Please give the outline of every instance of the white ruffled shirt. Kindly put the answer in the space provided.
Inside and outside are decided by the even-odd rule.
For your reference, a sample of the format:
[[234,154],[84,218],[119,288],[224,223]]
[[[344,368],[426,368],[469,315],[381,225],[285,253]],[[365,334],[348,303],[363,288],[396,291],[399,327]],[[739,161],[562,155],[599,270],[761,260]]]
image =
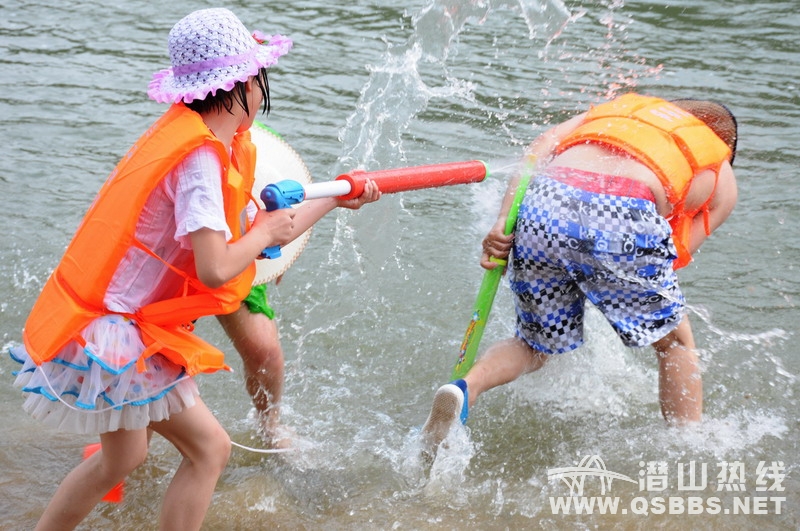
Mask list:
[[[206,228],[225,233],[226,241],[233,237],[225,219],[222,189],[220,179],[222,168],[215,150],[209,146],[202,146],[189,154],[153,191],[144,206],[136,230],[136,236],[140,242],[170,264],[182,270],[194,267],[190,233]],[[131,248],[120,263],[113,277],[105,296],[106,307],[113,312],[132,313],[146,304],[176,295],[182,288],[184,279],[163,264],[137,248]],[[252,219],[255,214],[255,208],[251,203],[248,207],[248,213]]]

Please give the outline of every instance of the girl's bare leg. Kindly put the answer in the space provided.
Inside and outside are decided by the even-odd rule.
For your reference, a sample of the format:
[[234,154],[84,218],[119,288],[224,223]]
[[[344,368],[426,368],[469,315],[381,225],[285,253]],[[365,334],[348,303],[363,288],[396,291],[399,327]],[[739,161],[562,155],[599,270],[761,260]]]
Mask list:
[[36,530],[67,530],[75,528],[101,500],[106,493],[126,477],[145,460],[147,453],[147,429],[139,430],[122,430],[101,434],[101,449],[79,464],[67,475],[58,488],[37,525]]
[[231,445],[228,435],[201,399],[197,396],[197,404],[171,416],[168,420],[156,423],[151,423],[150,427],[169,441],[179,450],[183,458],[165,494],[160,519],[160,528],[167,530],[176,530],[199,529],[209,506],[216,484],[226,465],[230,455]]

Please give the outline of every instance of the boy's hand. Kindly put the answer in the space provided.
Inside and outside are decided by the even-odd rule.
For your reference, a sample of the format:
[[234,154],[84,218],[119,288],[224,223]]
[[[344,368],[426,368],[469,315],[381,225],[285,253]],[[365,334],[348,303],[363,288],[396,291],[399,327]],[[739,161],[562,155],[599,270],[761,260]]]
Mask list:
[[483,268],[490,270],[500,266],[497,262],[491,261],[490,258],[506,260],[509,255],[513,244],[514,238],[513,234],[505,235],[505,220],[498,220],[483,240],[483,251],[481,257],[480,263]]

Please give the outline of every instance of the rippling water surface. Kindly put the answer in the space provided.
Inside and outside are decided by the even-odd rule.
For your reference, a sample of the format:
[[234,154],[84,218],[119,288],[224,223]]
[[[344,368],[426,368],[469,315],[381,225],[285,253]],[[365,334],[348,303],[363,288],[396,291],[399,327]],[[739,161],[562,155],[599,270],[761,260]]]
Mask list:
[[[291,35],[296,47],[270,75],[274,111],[266,120],[300,152],[317,180],[327,180],[344,171],[481,158],[498,170],[546,127],[605,98],[632,89],[666,97],[708,97],[727,102],[740,121],[740,140],[736,164],[741,199],[732,217],[681,274],[705,368],[706,421],[689,431],[668,430],[658,417],[656,360],[649,350],[625,350],[599,316],[590,312],[587,346],[512,384],[483,395],[469,422],[431,466],[418,460],[414,439],[427,414],[433,392],[450,374],[482,274],[478,263],[479,242],[493,220],[507,174],[499,170],[481,184],[391,195],[357,213],[341,212],[320,221],[308,247],[273,294],[288,362],[284,418],[308,440],[304,451],[280,458],[235,449],[206,520],[205,529],[596,529],[796,529],[799,525],[797,349],[800,244],[796,176],[800,162],[797,30],[800,19],[795,1],[602,1],[421,0],[398,7],[396,2],[359,0],[335,7],[317,0],[286,3],[230,2],[229,6],[252,28]],[[164,110],[144,95],[151,73],[167,65],[166,35],[177,19],[207,2],[85,1],[9,1],[0,6],[0,207],[6,215],[0,235],[0,328],[4,349],[18,341],[26,314],[101,182],[133,141]],[[85,441],[50,431],[24,415],[20,393],[11,386],[13,362],[1,360],[0,529],[31,529],[58,482],[79,459]],[[619,479],[609,487],[628,513],[555,514],[550,500],[571,494],[566,482],[548,478],[548,470],[576,466],[591,455],[601,458],[606,469],[640,481],[648,471],[646,462],[666,462],[669,483],[662,491],[646,491]],[[148,529],[156,527],[154,514],[179,457],[163,440],[155,439],[149,461],[128,479],[125,504],[100,506],[85,522],[84,529]],[[238,373],[199,377],[204,397],[236,442],[256,447],[249,403]],[[513,315],[508,289],[500,289],[484,344],[512,333]],[[706,488],[690,492],[677,485],[679,463],[708,466]],[[655,497],[688,499],[692,494],[705,504],[699,514],[649,505]],[[213,319],[199,322],[198,333],[224,346],[238,369],[239,360]],[[759,492],[759,463],[783,465],[775,490]],[[770,498],[762,515],[752,504],[745,515],[722,510],[759,496]],[[600,496],[599,482],[586,478],[584,495]],[[723,503],[716,515],[707,502],[716,496]],[[731,482],[730,469],[744,470],[742,481]],[[631,500],[647,498],[646,513]]]

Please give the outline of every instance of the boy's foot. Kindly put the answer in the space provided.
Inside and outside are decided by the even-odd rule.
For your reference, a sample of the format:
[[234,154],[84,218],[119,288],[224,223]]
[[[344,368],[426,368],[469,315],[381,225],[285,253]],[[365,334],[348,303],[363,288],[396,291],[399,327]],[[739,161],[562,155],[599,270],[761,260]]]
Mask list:
[[454,423],[459,420],[462,424],[466,422],[468,415],[468,398],[466,382],[462,380],[457,380],[440,387],[435,394],[430,414],[422,430],[422,442],[426,452],[435,455],[436,451],[441,443],[447,436]]

